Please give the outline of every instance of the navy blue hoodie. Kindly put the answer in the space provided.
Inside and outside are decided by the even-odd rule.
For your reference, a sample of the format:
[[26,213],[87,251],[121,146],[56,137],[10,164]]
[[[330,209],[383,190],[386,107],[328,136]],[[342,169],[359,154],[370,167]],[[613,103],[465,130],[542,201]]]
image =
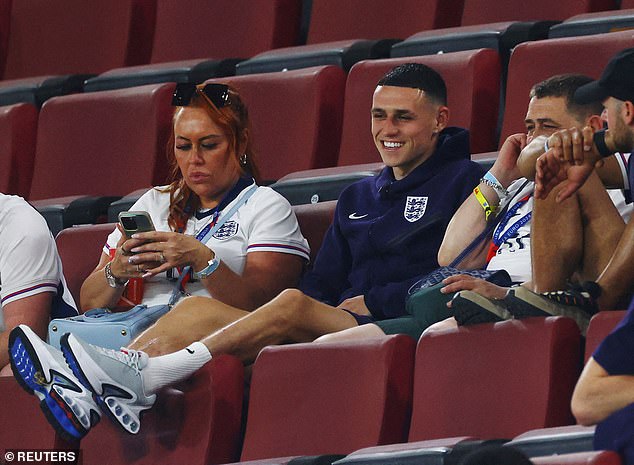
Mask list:
[[313,267],[303,278],[299,287],[304,293],[325,303],[335,306],[348,298],[364,294],[366,305],[376,320],[398,317],[405,314],[405,302],[409,287],[422,275],[438,267],[437,254],[449,221],[457,209],[478,183],[484,171],[478,164],[469,160],[468,130],[450,127],[441,132],[436,150],[432,156],[403,179],[395,181],[391,167],[386,167],[377,176],[364,179],[351,185],[342,192],[337,203],[334,220],[326,235]]

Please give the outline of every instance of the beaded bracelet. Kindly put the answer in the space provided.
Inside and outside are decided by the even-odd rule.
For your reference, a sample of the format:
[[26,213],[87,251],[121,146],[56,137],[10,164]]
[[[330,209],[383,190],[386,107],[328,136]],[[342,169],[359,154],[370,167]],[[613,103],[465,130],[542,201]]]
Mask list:
[[498,196],[500,200],[507,196],[508,192],[501,184],[493,174],[488,170],[480,180],[480,182],[494,189]]

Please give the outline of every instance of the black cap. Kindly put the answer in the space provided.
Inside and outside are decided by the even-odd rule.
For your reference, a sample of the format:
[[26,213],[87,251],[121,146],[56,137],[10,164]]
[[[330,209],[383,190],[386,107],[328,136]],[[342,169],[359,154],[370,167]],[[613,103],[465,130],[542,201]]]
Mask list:
[[634,102],[634,48],[628,48],[617,53],[610,61],[604,70],[600,79],[579,87],[574,94],[574,99],[576,103],[585,104],[598,101],[602,101],[609,97],[613,97],[620,100],[625,100]]

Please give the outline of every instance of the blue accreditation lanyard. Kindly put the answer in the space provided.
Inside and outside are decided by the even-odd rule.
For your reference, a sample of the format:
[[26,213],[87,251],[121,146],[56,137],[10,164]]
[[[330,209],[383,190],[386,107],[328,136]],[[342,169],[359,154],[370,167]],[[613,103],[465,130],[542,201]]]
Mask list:
[[195,238],[200,241],[203,242],[203,240],[208,233],[216,224],[220,213],[219,211],[215,211],[213,214],[211,221],[206,224],[196,235]]
[[502,234],[502,232],[512,217],[514,217],[522,206],[527,203],[533,194],[530,193],[519,200],[516,204],[509,208],[507,212],[500,222],[493,235],[493,243],[498,247],[507,240],[515,235],[520,228],[529,222],[532,216],[532,211],[527,213],[514,223]]
[[[213,212],[212,220],[194,237],[201,242],[206,244],[211,238],[236,212],[241,206],[245,204],[250,197],[254,194],[258,187],[256,184],[253,184],[244,194],[219,221],[220,211]],[[189,276],[191,272],[191,266],[188,266],[183,269],[179,270],[180,276],[173,293],[179,292],[179,294],[186,294],[185,288],[185,284],[189,281],[189,277],[185,279],[185,276]]]

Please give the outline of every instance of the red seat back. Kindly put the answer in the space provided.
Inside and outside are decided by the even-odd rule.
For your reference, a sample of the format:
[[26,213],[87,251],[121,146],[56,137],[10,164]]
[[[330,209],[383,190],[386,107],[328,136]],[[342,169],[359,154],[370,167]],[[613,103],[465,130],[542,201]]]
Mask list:
[[106,242],[107,237],[115,227],[114,223],[92,225],[84,225],[62,230],[56,237],[56,245],[62,262],[65,279],[76,303],[80,304],[80,290],[84,281],[97,265],[100,259],[103,247]]
[[379,79],[392,68],[400,64],[410,62],[421,63],[431,67],[441,74],[447,86],[448,104],[450,111],[450,125],[465,127],[471,129],[471,149],[474,153],[494,149],[496,142],[496,131],[500,86],[500,61],[498,53],[489,49],[483,49],[436,55],[379,60],[370,60],[357,63],[350,71],[346,85],[342,139],[338,163],[339,166],[381,161],[371,134],[371,119],[370,114],[373,93]]
[[11,449],[16,451],[33,450],[69,449],[76,445],[69,443],[57,436],[54,429],[48,422],[39,407],[39,402],[36,397],[28,394],[21,388],[13,377],[5,376],[0,378],[0,406],[4,420],[0,422],[0,444],[7,450]]
[[150,56],[155,7],[155,1],[135,0],[116,2],[108,0],[66,0],[63,5],[45,0],[21,0],[12,2],[8,51],[3,77],[7,79],[54,74],[99,73],[112,68],[147,63]]
[[33,170],[37,125],[38,112],[35,106],[25,103],[0,107],[0,192],[8,194],[16,194],[26,198],[29,194]]
[[497,438],[511,438],[529,429],[574,424],[569,405],[573,388],[579,374],[580,333],[572,319],[548,317],[460,327],[454,330],[431,332],[423,335],[418,344],[416,359],[412,421],[409,437],[410,441],[469,435],[484,439]]
[[346,454],[362,447],[405,441],[410,404],[412,367],[415,341],[408,336],[398,335],[383,338],[341,343],[314,343],[267,347],[259,355],[254,365],[245,438],[241,457],[242,461],[295,455]]
[[334,2],[330,0],[312,0],[312,6],[307,41],[310,44],[349,39],[405,38],[419,31],[459,25],[460,16],[462,11],[463,0],[400,0],[396,6],[392,0],[348,0],[344,2]]
[[240,425],[243,395],[244,371],[241,363],[236,357],[221,355],[213,359],[186,381],[172,388],[162,390],[153,408],[142,415],[140,432],[135,435],[126,434],[120,428],[105,418],[80,442],[84,463],[104,463],[104,454],[107,454],[107,463],[143,465],[151,465],[159,463],[198,464],[227,463],[238,459],[240,440]]
[[[505,109],[500,141],[500,147],[508,135],[518,132],[525,132],[525,128],[523,123],[529,98],[529,91],[533,85],[556,74],[571,73],[581,73],[597,79],[610,58],[622,49],[634,46],[634,32],[629,31],[605,34],[554,39],[522,43],[514,49],[510,59],[506,92]],[[592,56],[592,60],[588,60],[587,56]]]
[[333,221],[336,201],[329,201],[312,204],[294,205],[292,208],[296,215],[302,233],[308,241],[311,250],[310,257],[311,262],[313,262],[320,248],[327,230]]
[[76,195],[124,195],[141,187],[163,184],[167,174],[166,144],[171,130],[172,111],[171,102],[174,84],[170,83],[117,90],[56,97],[47,101],[40,111],[34,170],[30,196],[30,200]]
[[252,125],[252,133],[257,162],[263,180],[275,180],[291,172],[308,169],[335,166],[339,146],[345,81],[345,72],[336,66],[322,66],[291,71],[248,75],[215,79],[237,87],[248,107]]
[[531,2],[527,2],[520,0],[509,0],[502,2],[491,0],[464,0],[464,6],[461,25],[472,25],[514,20],[522,21],[543,20],[563,20],[576,14],[615,9],[616,5],[615,0],[561,0],[554,2],[547,0],[535,0]]
[[189,0],[185,2],[178,0],[157,0],[157,8],[156,27],[151,62],[156,63],[198,58],[247,58],[261,52],[275,48],[295,45],[298,35],[301,11],[301,0],[268,0],[264,1],[240,0]]
[[603,340],[615,327],[622,319],[627,311],[601,311],[593,316],[588,327],[586,336],[585,355],[584,360],[587,361]]

